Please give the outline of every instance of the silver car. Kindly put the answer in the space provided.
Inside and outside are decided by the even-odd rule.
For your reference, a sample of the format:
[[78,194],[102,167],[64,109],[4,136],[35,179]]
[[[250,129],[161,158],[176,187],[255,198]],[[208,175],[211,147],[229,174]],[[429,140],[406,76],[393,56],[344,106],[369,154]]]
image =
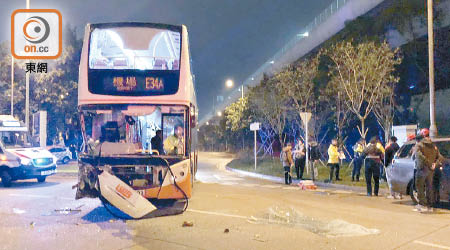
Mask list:
[[[412,200],[416,203],[418,202],[416,189],[414,184],[415,164],[413,157],[413,149],[415,144],[414,140],[406,143],[401,147],[394,157],[391,164],[388,167],[386,171],[387,177],[392,187],[392,191],[406,195],[410,195]],[[435,191],[435,200],[437,202],[442,201],[446,201],[450,202],[450,137],[438,138],[432,139],[433,141],[439,149],[441,154],[446,158],[445,163],[440,167],[435,170],[435,174],[433,180],[433,187]],[[440,192],[436,192],[437,189]]]
[[61,164],[66,164],[71,160],[72,154],[69,149],[68,147],[60,146],[53,146],[48,148],[48,149],[57,159],[57,161],[63,163]]

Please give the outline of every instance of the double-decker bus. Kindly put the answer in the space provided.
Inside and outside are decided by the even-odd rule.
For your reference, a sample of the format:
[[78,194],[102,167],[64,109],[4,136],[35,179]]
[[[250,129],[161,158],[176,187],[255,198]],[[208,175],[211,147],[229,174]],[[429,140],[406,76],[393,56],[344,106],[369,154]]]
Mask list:
[[[195,173],[197,168],[196,123],[198,112],[191,66],[187,28],[183,26],[149,23],[112,23],[90,24],[86,26],[79,70],[78,106],[84,143],[79,162],[79,180],[76,198],[89,197],[97,197],[133,217],[137,218],[147,215],[151,211],[160,210],[162,203],[167,207],[183,207],[191,196]],[[184,209],[174,209],[180,213]]]

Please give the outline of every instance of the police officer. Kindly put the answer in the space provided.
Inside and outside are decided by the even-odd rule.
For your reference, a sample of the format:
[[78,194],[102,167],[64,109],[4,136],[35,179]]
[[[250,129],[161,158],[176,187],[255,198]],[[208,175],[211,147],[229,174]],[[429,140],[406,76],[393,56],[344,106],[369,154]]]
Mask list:
[[365,174],[367,189],[367,196],[372,196],[372,187],[371,183],[372,181],[372,176],[374,180],[374,195],[378,197],[379,186],[380,172],[381,162],[382,164],[383,153],[377,145],[378,141],[376,137],[372,137],[369,143],[363,152],[362,157],[365,157],[366,162],[365,167]]
[[439,162],[440,157],[439,150],[433,143],[429,137],[429,130],[425,128],[420,131],[420,135],[416,138],[415,153],[415,162],[417,171],[415,177],[415,184],[418,194],[419,204],[415,207],[414,211],[423,212],[433,212],[432,205],[434,204],[433,197],[434,199],[433,190],[433,178],[434,170],[436,166]]
[[355,181],[355,177],[356,177],[356,181],[359,182],[360,172],[361,167],[363,162],[363,160],[361,156],[363,152],[364,148],[365,141],[362,138],[353,146],[355,158],[354,159],[354,166],[352,172],[352,182]]

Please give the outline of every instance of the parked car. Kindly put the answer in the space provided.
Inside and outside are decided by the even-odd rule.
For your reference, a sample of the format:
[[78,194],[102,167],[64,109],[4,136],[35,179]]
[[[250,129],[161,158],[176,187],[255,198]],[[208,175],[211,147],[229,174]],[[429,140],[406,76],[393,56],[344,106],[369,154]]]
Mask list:
[[57,159],[57,161],[63,163],[63,164],[67,164],[71,159],[72,154],[69,149],[68,147],[60,146],[53,146],[48,149]]
[[[393,161],[388,167],[386,173],[388,175],[388,179],[392,187],[393,191],[401,194],[410,195],[413,202],[418,203],[417,192],[414,182],[414,177],[415,173],[414,171],[415,163],[413,159],[413,150],[416,142],[413,140],[404,144],[395,155]],[[443,138],[436,138],[432,140],[439,149],[440,153],[446,158],[444,164],[435,170],[435,174],[433,180],[433,185],[435,192],[435,202],[444,201],[450,202],[450,137]]]

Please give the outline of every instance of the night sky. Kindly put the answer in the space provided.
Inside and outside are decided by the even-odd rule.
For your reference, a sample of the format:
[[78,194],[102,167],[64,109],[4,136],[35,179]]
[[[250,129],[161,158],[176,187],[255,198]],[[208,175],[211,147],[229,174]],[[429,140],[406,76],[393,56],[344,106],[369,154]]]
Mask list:
[[[196,77],[196,87],[200,113],[200,118],[211,110],[214,96],[228,94],[224,84],[226,79],[231,78],[237,86],[279,50],[285,44],[300,31],[317,15],[330,4],[333,0],[283,0],[279,1],[267,0],[163,0],[159,1],[115,0],[30,0],[32,8],[54,8],[61,11],[63,18],[63,23],[69,23],[77,28],[78,34],[81,38],[86,23],[129,21],[166,23],[171,24],[185,24],[188,28],[194,73]],[[0,12],[1,21],[0,30],[0,41],[10,40],[10,16],[14,9],[25,8],[26,0],[0,0],[1,7]]]

